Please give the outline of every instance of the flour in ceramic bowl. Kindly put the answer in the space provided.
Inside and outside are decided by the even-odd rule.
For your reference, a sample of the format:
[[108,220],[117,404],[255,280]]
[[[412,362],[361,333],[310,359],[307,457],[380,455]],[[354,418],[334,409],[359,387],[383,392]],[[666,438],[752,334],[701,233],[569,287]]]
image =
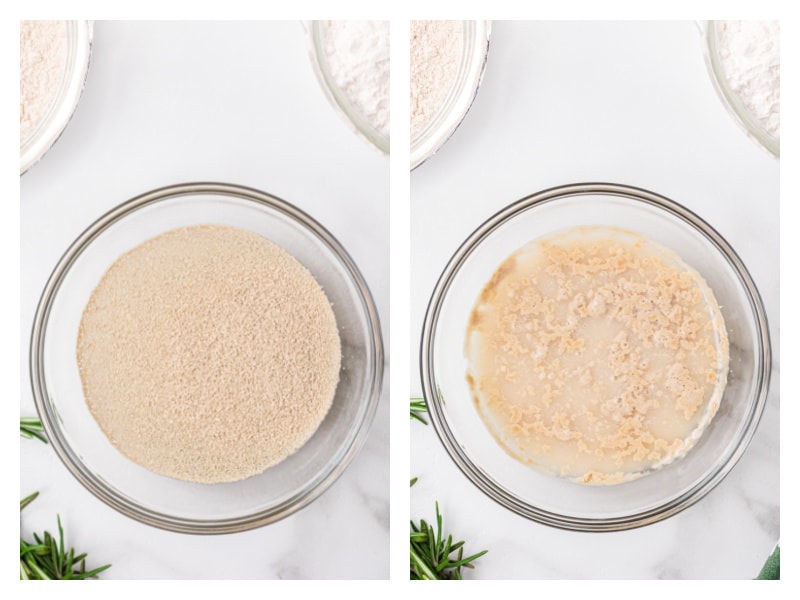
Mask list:
[[770,135],[776,138],[780,137],[780,51],[779,36],[780,30],[778,21],[720,21],[717,30],[720,60],[729,86],[741,99],[748,111]]
[[335,84],[345,94],[351,105],[382,135],[388,138],[390,129],[390,111],[389,82],[390,76],[389,21],[323,21],[322,28],[324,47],[331,75]]

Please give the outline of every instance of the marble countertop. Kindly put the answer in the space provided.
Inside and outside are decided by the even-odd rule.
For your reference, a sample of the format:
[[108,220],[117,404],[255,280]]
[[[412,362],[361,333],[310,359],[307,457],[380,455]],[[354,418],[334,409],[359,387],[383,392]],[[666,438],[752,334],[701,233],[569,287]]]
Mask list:
[[[720,485],[696,505],[660,523],[625,532],[592,534],[561,531],[529,521],[500,507],[471,484],[448,457],[432,427],[411,422],[411,474],[420,480],[410,491],[411,518],[434,519],[434,501],[440,504],[447,529],[468,542],[466,552],[490,550],[465,577],[478,579],[753,579],[780,537],[779,483],[780,357],[779,272],[779,162],[746,137],[726,111],[713,88],[703,58],[701,37],[695,22],[492,22],[491,48],[483,84],[465,121],[439,153],[411,174],[412,332],[419,334],[430,293],[450,256],[473,229],[502,207],[536,191],[563,184],[590,181],[616,182],[649,189],[684,204],[714,226],[739,253],[761,292],[769,320],[773,354],[772,382],[762,421],[746,453]],[[418,337],[411,341],[411,394],[419,396]]]
[[[21,294],[20,377],[21,415],[35,415],[27,364],[30,327],[41,290],[58,259],[75,237],[101,214],[133,196],[169,184],[196,181],[220,181],[254,187],[283,198],[312,215],[338,238],[358,265],[372,291],[383,322],[385,345],[388,351],[389,160],[352,131],[325,98],[312,70],[303,24],[294,22],[96,22],[92,57],[85,91],[73,118],[56,145],[20,181]],[[308,507],[275,524],[240,534],[204,537],[170,533],[138,523],[102,503],[76,481],[49,447],[34,440],[20,440],[20,498],[37,489],[41,496],[22,513],[22,535],[56,529],[56,512],[61,516],[69,544],[89,553],[88,566],[113,563],[102,579],[384,579],[389,575],[388,360],[383,392],[373,427],[363,448],[336,483]],[[353,522],[359,523],[358,536],[351,535]]]

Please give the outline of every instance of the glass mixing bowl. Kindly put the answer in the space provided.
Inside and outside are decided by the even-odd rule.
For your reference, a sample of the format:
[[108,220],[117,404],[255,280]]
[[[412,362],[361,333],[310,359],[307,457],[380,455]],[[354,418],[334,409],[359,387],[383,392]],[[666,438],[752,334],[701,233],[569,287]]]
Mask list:
[[64,21],[66,29],[66,57],[65,68],[58,87],[47,109],[40,120],[28,133],[24,139],[20,139],[20,174],[23,174],[39,161],[54,144],[65,129],[75,110],[84,88],[89,67],[92,48],[93,30],[93,21]]
[[[335,238],[307,214],[277,197],[252,189],[217,183],[189,183],[158,189],[129,200],[101,217],[80,235],[62,257],[45,286],[33,323],[30,353],[31,384],[37,409],[52,447],[73,475],[93,494],[123,514],[153,526],[184,533],[230,533],[258,527],[282,519],[312,502],[338,478],[363,444],[375,413],[383,375],[383,350],[378,315],[366,283],[350,257]],[[209,485],[176,480],[154,474],[123,456],[107,439],[86,407],[76,360],[76,342],[80,320],[90,295],[109,266],[122,254],[150,238],[174,228],[201,224],[229,225],[257,233],[281,246],[311,271],[332,304],[340,334],[342,351],[340,378],[330,410],[313,437],[294,454],[259,475],[238,482]]]
[[773,155],[778,158],[780,157],[780,139],[768,131],[759,120],[754,117],[741,98],[730,86],[723,67],[719,52],[719,21],[708,21],[701,27],[704,37],[704,53],[706,65],[715,89],[727,110],[738,124],[747,134],[751,138]]
[[338,87],[332,74],[325,48],[324,28],[323,21],[311,21],[304,24],[307,30],[310,56],[314,71],[327,98],[340,114],[344,116],[358,134],[362,136],[384,153],[388,155],[390,150],[390,138],[375,127],[353,104],[344,92]]
[[436,153],[454,133],[465,117],[477,95],[483,76],[488,55],[491,29],[491,21],[463,21],[463,46],[461,58],[455,78],[441,106],[428,123],[417,132],[412,132],[410,152],[411,156],[410,165],[412,171]]
[[[771,364],[770,343],[765,312],[758,292],[746,268],[729,244],[708,224],[681,205],[647,190],[612,184],[588,183],[554,188],[525,197],[489,218],[455,252],[437,283],[427,309],[421,341],[421,374],[423,390],[432,422],[447,452],[466,476],[483,492],[506,508],[532,520],[564,529],[584,531],[615,531],[646,525],[669,517],[697,502],[717,485],[741,457],[753,435],[765,405]],[[467,366],[463,351],[469,315],[482,288],[505,258],[532,239],[579,225],[605,225],[635,231],[674,251],[706,279],[722,309],[730,341],[730,368],[727,385],[716,416],[692,449],[683,458],[629,482],[612,485],[584,485],[534,470],[508,455],[489,432],[475,408],[466,376]]]

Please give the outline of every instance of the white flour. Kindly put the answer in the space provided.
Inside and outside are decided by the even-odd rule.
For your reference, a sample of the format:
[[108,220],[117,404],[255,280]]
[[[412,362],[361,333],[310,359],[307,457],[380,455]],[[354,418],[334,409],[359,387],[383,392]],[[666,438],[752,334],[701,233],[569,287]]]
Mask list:
[[454,82],[462,54],[463,40],[463,25],[461,21],[415,21],[411,21],[410,56],[410,122],[412,139],[436,114],[444,101]]
[[324,47],[334,82],[341,89],[355,109],[370,122],[375,129],[385,136],[389,136],[390,124],[389,86],[390,64],[389,37],[389,21],[325,21],[322,28]]
[[768,132],[776,138],[780,136],[780,60],[779,23],[775,21],[722,21],[718,28],[719,54],[725,75],[732,90],[739,96],[750,113]]
[[53,101],[63,77],[66,63],[66,26],[64,21],[20,21],[20,140],[24,141],[43,118]]

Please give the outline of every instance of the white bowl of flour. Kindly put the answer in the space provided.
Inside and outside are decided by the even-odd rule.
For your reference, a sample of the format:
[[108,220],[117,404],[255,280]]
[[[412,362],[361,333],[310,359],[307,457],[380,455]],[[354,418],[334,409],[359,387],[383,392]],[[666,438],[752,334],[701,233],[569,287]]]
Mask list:
[[716,89],[728,110],[748,135],[776,157],[780,157],[780,29],[778,21],[708,21],[705,26],[705,55],[707,65]]
[[61,135],[74,112],[84,87],[90,59],[93,33],[92,21],[20,21],[20,174],[24,173],[46,153]]
[[478,93],[488,55],[491,21],[412,21],[410,45],[410,102],[411,170],[415,169],[438,151],[453,134],[465,117]]

